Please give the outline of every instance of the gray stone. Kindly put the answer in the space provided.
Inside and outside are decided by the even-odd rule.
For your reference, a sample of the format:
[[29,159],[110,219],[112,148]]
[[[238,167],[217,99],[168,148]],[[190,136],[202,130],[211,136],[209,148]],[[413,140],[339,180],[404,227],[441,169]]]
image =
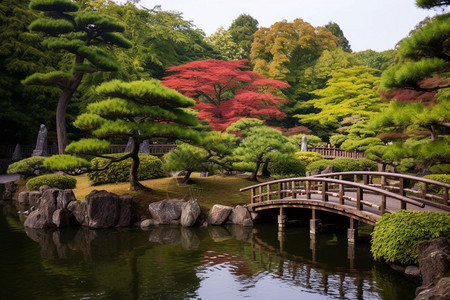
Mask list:
[[74,216],[79,224],[85,226],[89,226],[89,219],[87,213],[87,205],[86,201],[73,201],[69,203],[67,208],[71,211]]
[[26,191],[19,193],[18,198],[18,200],[19,204],[28,205],[29,205],[29,193],[31,192]]
[[134,141],[132,137],[129,137],[127,144],[125,148],[124,152],[131,152],[133,145]]
[[60,191],[57,198],[57,209],[66,209],[68,205],[71,201],[76,201],[76,199],[73,190],[69,189],[64,189],[66,190],[60,190]]
[[32,156],[46,156],[48,155],[47,150],[47,139],[48,133],[47,129],[43,123],[42,125],[41,123],[39,132],[37,137],[36,146],[32,153]]
[[143,221],[140,224],[141,229],[145,230],[153,227],[156,225],[160,225],[152,219],[147,219]]
[[412,266],[407,266],[404,273],[405,273],[406,276],[411,277],[421,277],[420,270],[417,266],[410,265]]
[[208,216],[208,223],[211,225],[219,225],[223,224],[231,213],[233,209],[232,207],[216,204],[210,209]]
[[156,202],[149,204],[149,210],[151,215],[154,220],[160,224],[172,224],[172,221],[180,219],[185,202],[181,199],[172,199],[170,200],[164,200]]
[[2,195],[1,195],[3,200],[13,200],[18,189],[18,188],[17,184],[13,181],[9,181],[11,182],[6,182],[2,185],[4,185],[4,191]]
[[64,208],[62,209],[58,209],[54,212],[52,217],[52,221],[58,228],[63,227],[68,227],[78,225],[78,223],[76,219],[70,210]]
[[42,185],[44,186],[40,186],[39,191],[41,194],[46,190],[49,189],[51,189],[51,187],[47,185]]
[[[419,242],[417,245],[417,249],[419,262],[420,272],[422,276],[422,288],[427,287],[436,283],[440,278],[444,276],[450,272],[450,246],[447,241],[445,237],[441,237],[436,239],[425,241]],[[421,287],[417,288],[420,289]]]
[[120,213],[120,206],[119,202],[120,200],[118,195],[108,192],[104,190],[100,191],[94,190],[86,196],[85,200],[87,204],[87,214],[89,221],[89,227],[94,228],[108,228],[116,226],[118,222]]
[[32,211],[26,219],[24,223],[24,227],[38,229],[55,227],[55,225],[52,221],[52,219],[46,218],[43,213],[39,210],[34,210],[36,211]]
[[46,189],[42,194],[40,203],[37,209],[38,210],[42,213],[43,217],[51,221],[54,212],[57,208],[57,198],[60,190],[58,189]]
[[11,160],[14,162],[21,160],[22,160],[23,156],[22,158],[22,153],[20,144],[17,144],[15,147],[15,149],[12,156]]
[[139,153],[147,154],[150,155],[150,149],[149,140],[147,139],[143,141],[139,146]]
[[416,296],[415,300],[431,300],[429,299],[438,300],[446,300],[450,299],[450,277],[442,277],[437,283],[437,284],[429,288],[422,291]]
[[30,206],[34,206],[35,208],[39,207],[41,199],[42,193],[38,191],[33,191],[29,192],[29,200],[28,198],[29,204]]
[[134,218],[133,199],[134,198],[130,195],[119,196],[120,202],[120,212],[119,219],[117,223],[116,227],[127,227],[131,225]]
[[246,208],[240,205],[237,205],[232,211],[228,218],[227,223],[231,224],[240,225],[244,225],[244,223],[248,226],[252,226],[253,224],[250,213],[249,212]]
[[181,216],[181,225],[184,227],[189,227],[193,226],[196,222],[201,212],[201,210],[197,199],[192,199],[187,202],[182,211]]
[[306,136],[303,136],[301,140],[301,150],[299,151],[304,152],[308,151],[307,148],[307,140]]

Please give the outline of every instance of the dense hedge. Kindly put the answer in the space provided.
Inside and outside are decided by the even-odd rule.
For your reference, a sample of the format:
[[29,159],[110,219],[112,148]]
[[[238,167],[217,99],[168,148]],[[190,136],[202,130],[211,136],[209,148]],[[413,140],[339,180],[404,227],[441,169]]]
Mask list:
[[305,166],[306,166],[316,161],[323,159],[323,156],[320,154],[316,152],[308,152],[302,151],[304,152],[298,151],[300,152],[296,152],[295,155],[296,159],[297,159],[305,164]]
[[19,174],[23,175],[27,177],[34,175],[36,171],[45,172],[49,172],[49,170],[43,167],[43,163],[46,158],[47,157],[38,156],[34,156],[16,162],[11,164],[8,168],[7,171],[8,174]]
[[271,175],[277,175],[285,177],[300,177],[305,176],[306,170],[305,164],[298,160],[294,157],[287,158],[276,160],[269,163],[268,169]]
[[418,261],[418,256],[416,248],[416,244],[421,241],[432,239],[443,236],[450,240],[450,215],[446,213],[430,212],[423,212],[407,210],[400,210],[393,214],[385,214],[376,224],[372,236],[372,241],[371,252],[375,260],[383,260],[389,263],[396,263],[405,265],[410,264],[416,264]]
[[[429,174],[431,175],[426,175],[422,178],[424,178],[437,181],[444,183],[450,184],[450,174]],[[442,194],[442,189],[438,186],[432,184],[428,184],[430,185],[427,185],[427,191],[430,192],[434,193],[438,193]],[[420,183],[420,189],[422,189],[422,183]]]
[[[96,171],[88,173],[88,178],[95,184],[101,184],[123,182],[129,181],[129,177],[132,160],[131,158],[111,164],[110,168],[100,171]],[[139,154],[140,163],[138,170],[138,180],[144,180],[156,178],[164,176],[164,173],[162,169],[162,162],[158,157],[145,154]],[[93,168],[102,168],[111,160],[102,158],[94,158],[91,162]],[[112,157],[119,157],[124,154],[111,154]]]
[[54,188],[65,189],[72,189],[76,187],[77,180],[72,176],[53,174],[48,174],[35,177],[27,181],[26,185],[28,190],[32,191],[33,190],[38,190],[42,186],[47,185]]

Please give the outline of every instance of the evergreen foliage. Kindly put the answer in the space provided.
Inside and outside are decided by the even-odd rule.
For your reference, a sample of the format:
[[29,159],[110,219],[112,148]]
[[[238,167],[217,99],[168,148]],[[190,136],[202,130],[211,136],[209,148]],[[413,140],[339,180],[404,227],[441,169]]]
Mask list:
[[249,58],[250,56],[251,47],[253,42],[253,37],[254,33],[258,30],[258,21],[249,15],[245,14],[241,14],[237,19],[235,19],[227,31],[230,33],[233,40],[243,51],[242,58]]
[[44,12],[41,17],[35,20],[30,24],[29,29],[33,31],[45,33],[47,37],[43,44],[51,50],[56,51],[64,50],[74,55],[74,62],[70,68],[64,67],[64,70],[48,72],[38,72],[26,78],[22,83],[30,85],[35,84],[39,85],[56,86],[62,89],[58,102],[56,113],[56,122],[59,154],[63,154],[67,144],[66,117],[67,107],[72,96],[80,84],[84,74],[99,71],[117,71],[120,67],[112,55],[100,48],[100,45],[130,48],[132,44],[118,34],[124,31],[124,26],[112,17],[101,14],[96,11],[87,11],[79,10],[77,5],[69,0],[31,0],[29,8]]
[[47,174],[43,175],[29,179],[26,184],[28,190],[30,191],[39,190],[40,187],[45,185],[49,186],[53,188],[64,189],[72,189],[76,187],[77,180],[72,176],[53,174]]
[[[130,158],[111,164],[107,169],[90,172],[87,175],[90,181],[94,184],[104,184],[111,183],[126,182],[130,180],[130,170],[132,163],[132,159]],[[137,180],[144,180],[158,178],[164,176],[163,165],[160,159],[154,156],[140,153],[139,156],[140,163],[137,172]],[[102,169],[110,163],[111,159],[107,158],[97,157],[91,160],[92,169]],[[122,154],[110,154],[109,157],[118,159],[124,156]]]
[[[428,174],[430,175],[425,175],[424,178],[427,179],[438,181],[443,183],[450,184],[450,174]],[[427,192],[430,192],[442,194],[442,190],[441,187],[432,184],[428,184],[427,187]],[[422,183],[418,184],[420,185],[419,188],[422,189]]]
[[294,156],[291,154],[286,155],[282,155],[276,158],[269,164],[268,169],[271,176],[286,178],[289,177],[301,177],[305,176],[306,172],[306,168],[304,163],[300,161]]
[[44,160],[47,158],[40,156],[34,156],[32,157],[26,158],[16,162],[9,165],[7,170],[7,174],[20,174],[24,176],[25,177],[36,175],[37,172],[41,173],[44,172],[49,172],[49,170],[44,167]]
[[443,236],[450,240],[450,215],[445,213],[431,212],[423,212],[408,210],[401,210],[391,214],[384,214],[381,219],[377,222],[372,235],[372,239],[371,252],[375,260],[382,260],[389,263],[395,263],[405,265],[418,263],[418,257],[416,245],[419,242],[432,239]]
[[316,152],[304,152],[298,151],[300,152],[295,152],[295,158],[301,162],[306,166],[316,161],[321,160],[323,159],[322,155]]

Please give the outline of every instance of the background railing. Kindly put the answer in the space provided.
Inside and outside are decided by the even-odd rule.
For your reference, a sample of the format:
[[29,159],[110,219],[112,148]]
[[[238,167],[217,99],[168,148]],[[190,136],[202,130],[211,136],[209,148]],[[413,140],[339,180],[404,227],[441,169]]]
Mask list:
[[322,155],[324,159],[345,158],[351,158],[356,159],[365,158],[365,156],[364,152],[360,151],[356,151],[348,152],[344,150],[339,148],[333,147],[315,146],[317,147],[309,147],[308,150],[310,152],[316,152]]

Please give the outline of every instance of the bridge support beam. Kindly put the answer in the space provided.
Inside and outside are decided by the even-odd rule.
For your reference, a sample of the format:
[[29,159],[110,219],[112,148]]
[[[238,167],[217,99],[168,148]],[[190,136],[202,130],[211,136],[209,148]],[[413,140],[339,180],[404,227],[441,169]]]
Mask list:
[[355,244],[355,242],[357,238],[357,220],[351,218],[350,221],[350,228],[348,228],[347,232],[348,244]]
[[284,208],[282,207],[280,207],[278,218],[278,225],[279,229],[284,229],[282,228],[286,227],[286,215],[284,213]]
[[310,235],[314,235],[320,232],[321,225],[321,221],[320,219],[316,219],[316,210],[314,209],[312,209],[312,217],[310,220]]

